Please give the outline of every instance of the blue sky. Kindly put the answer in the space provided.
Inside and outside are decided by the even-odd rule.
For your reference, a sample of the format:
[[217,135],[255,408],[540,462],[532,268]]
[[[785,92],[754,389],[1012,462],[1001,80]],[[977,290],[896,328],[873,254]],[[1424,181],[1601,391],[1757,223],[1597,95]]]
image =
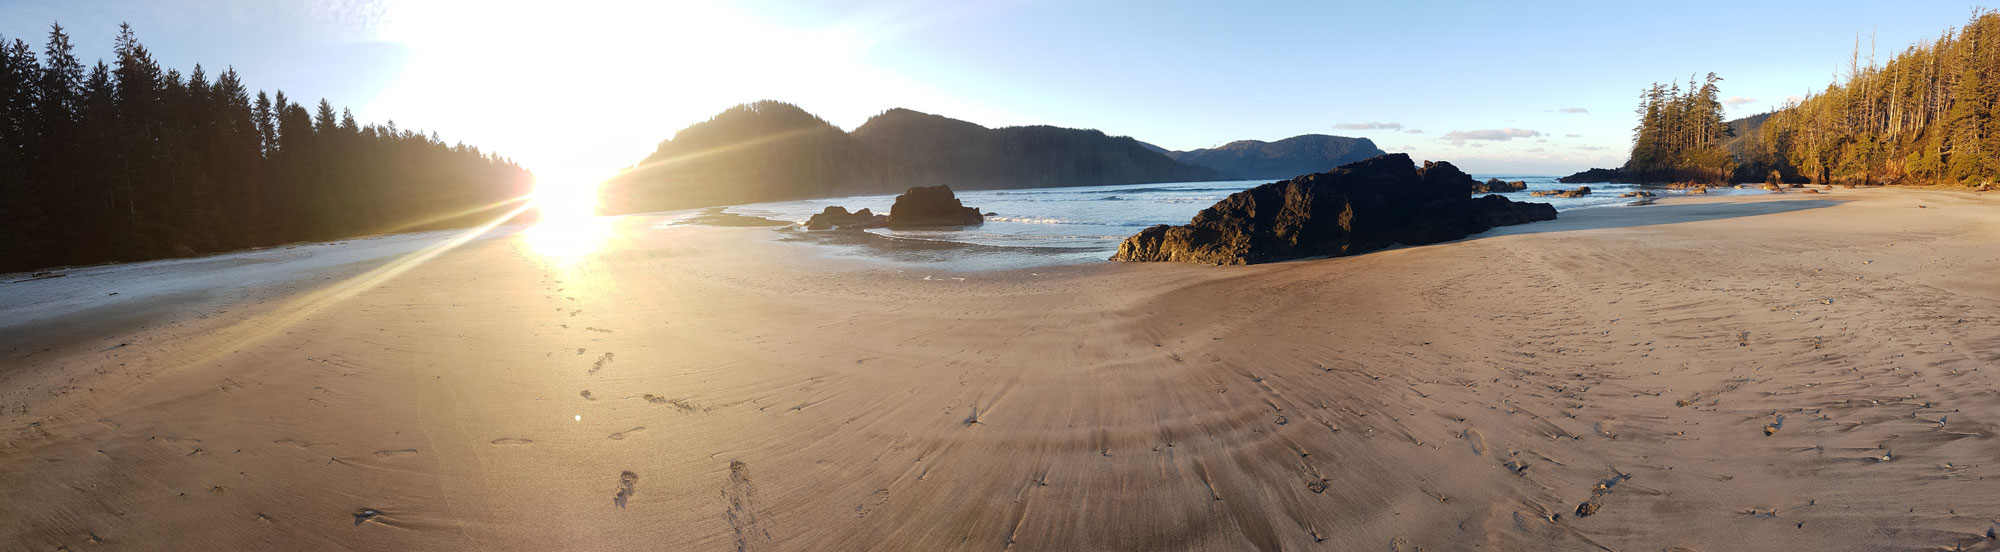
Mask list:
[[252,89],[281,90],[306,105],[324,97],[370,121],[390,120],[511,156],[543,174],[602,175],[635,162],[674,132],[734,104],[767,98],[793,102],[849,130],[886,108],[905,107],[994,126],[1040,124],[1094,128],[1180,150],[1315,132],[1370,137],[1385,149],[1453,162],[1475,173],[1556,174],[1623,162],[1639,90],[1651,83],[1717,71],[1734,117],[1761,112],[1828,84],[1844,67],[1858,32],[1864,51],[1873,32],[1880,59],[1965,22],[1975,5],[1959,2],[1433,2],[693,1],[334,0],[303,2],[248,0],[0,0],[0,35],[41,44],[51,20],[67,26],[86,62],[108,56],[119,21],[129,21],[164,65],[181,68],[235,66]]

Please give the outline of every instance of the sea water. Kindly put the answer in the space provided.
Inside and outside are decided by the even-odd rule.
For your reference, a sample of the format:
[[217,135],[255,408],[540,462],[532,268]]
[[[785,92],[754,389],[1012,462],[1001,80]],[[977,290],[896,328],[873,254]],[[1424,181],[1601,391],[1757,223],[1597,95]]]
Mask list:
[[[1115,252],[1120,241],[1154,224],[1187,224],[1195,214],[1234,193],[1271,181],[1253,180],[999,190],[956,191],[963,204],[990,214],[980,226],[921,229],[871,229],[867,240],[813,238],[851,254],[918,262],[950,262],[983,268],[994,266],[1032,266],[1102,261]],[[1481,182],[1489,178],[1527,182],[1527,190],[1500,194],[1513,200],[1551,203],[1560,211],[1589,208],[1620,208],[1635,201],[1618,194],[1642,189],[1663,197],[1684,194],[1681,190],[1626,184],[1563,184],[1548,176],[1475,175]],[[854,211],[866,207],[881,215],[889,213],[895,195],[878,195],[754,204],[730,207],[725,212],[801,223],[828,206],[838,205]],[[1592,187],[1593,194],[1578,198],[1530,197],[1530,191],[1573,189],[1579,185]],[[1711,195],[1764,193],[1757,189],[1711,188]]]

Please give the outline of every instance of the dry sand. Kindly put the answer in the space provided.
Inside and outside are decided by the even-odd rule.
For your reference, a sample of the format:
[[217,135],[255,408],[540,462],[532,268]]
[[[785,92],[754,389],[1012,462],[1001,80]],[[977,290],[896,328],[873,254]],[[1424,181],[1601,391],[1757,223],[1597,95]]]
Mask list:
[[1966,193],[1843,189],[1826,194],[1669,200],[1650,207],[1590,209],[1453,243],[1344,258],[1247,267],[1110,264],[1000,272],[962,272],[818,257],[813,246],[772,241],[773,229],[655,226],[653,218],[621,218],[619,240],[578,266],[553,266],[513,236],[471,241],[422,263],[390,263],[413,247],[347,244],[378,256],[287,271],[305,252],[281,250],[0,285],[0,550],[438,549],[741,550],[1241,550],[1664,550],[1988,549],[2000,507],[2000,381],[2000,200]]

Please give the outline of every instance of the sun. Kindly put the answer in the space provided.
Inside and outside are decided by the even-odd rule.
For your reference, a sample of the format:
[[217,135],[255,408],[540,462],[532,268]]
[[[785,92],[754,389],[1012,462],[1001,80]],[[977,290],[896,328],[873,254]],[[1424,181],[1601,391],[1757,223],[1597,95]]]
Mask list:
[[531,248],[555,264],[570,265],[595,252],[610,235],[610,220],[597,215],[600,205],[599,194],[603,178],[560,173],[538,174],[532,200],[538,214],[536,224],[527,231],[527,241]]

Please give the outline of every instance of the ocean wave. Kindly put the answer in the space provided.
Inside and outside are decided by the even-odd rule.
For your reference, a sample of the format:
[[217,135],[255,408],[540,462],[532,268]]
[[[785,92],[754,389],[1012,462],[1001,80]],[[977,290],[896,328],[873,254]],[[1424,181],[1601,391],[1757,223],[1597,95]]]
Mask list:
[[1107,225],[1107,223],[1091,221],[1079,221],[1055,218],[1033,217],[991,216],[985,218],[992,222],[1009,222],[1035,224],[1065,224],[1088,225]]
[[969,191],[961,195],[976,197],[978,195],[1013,196],[1056,195],[1087,195],[1107,193],[1126,194],[1177,193],[1226,192],[1234,193],[1245,190],[1249,187],[1214,187],[1210,186],[1192,187],[1154,186],[1152,187],[1104,189],[1093,187],[1086,189],[1056,188],[1029,189],[1002,191]]
[[1249,187],[1150,187],[1146,188],[1135,188],[1112,190],[1103,190],[1127,194],[1152,193],[1189,193],[1212,192],[1229,192],[1233,193],[1243,191]]

